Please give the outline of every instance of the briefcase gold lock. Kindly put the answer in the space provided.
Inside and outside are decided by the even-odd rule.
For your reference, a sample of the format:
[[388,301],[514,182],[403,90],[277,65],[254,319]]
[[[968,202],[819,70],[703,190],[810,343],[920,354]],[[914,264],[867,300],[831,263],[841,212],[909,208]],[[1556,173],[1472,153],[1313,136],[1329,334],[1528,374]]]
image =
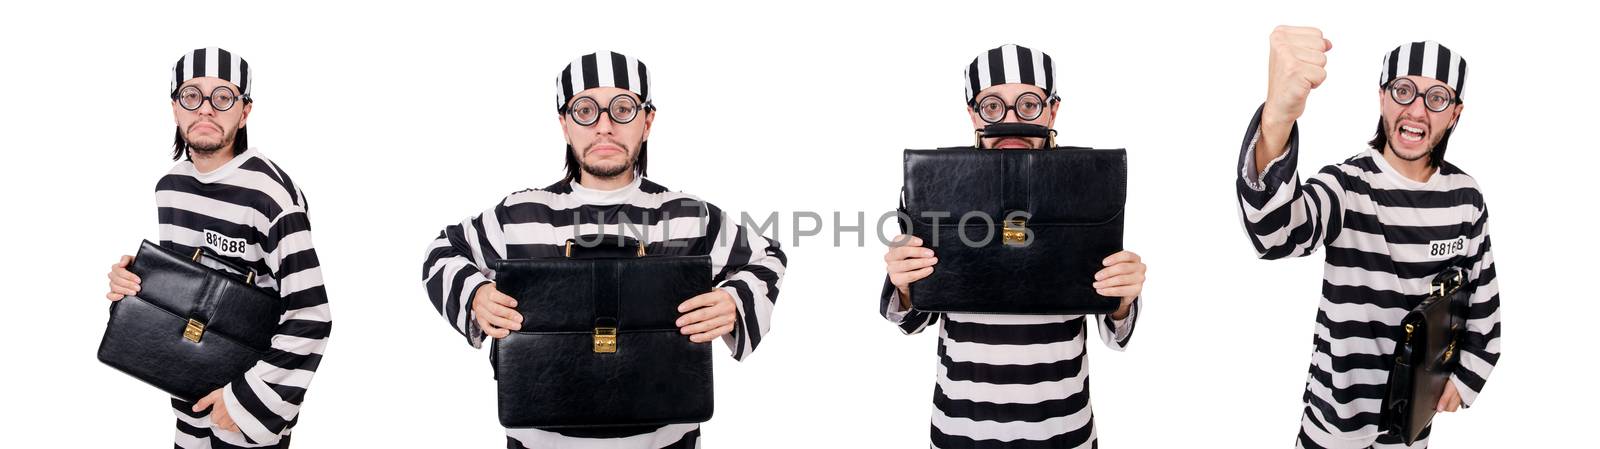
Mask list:
[[200,342],[205,330],[205,324],[191,318],[187,322],[183,335],[185,339],[194,343],[198,343]]
[[594,330],[593,345],[593,352],[598,353],[615,353],[617,350],[617,329],[613,327],[596,327]]
[[1004,244],[1010,246],[1023,246],[1026,242],[1026,219],[1009,219],[1004,221],[1002,232],[1002,239]]
[[1450,362],[1453,356],[1455,346],[1455,342],[1453,340],[1448,346],[1445,351],[1443,355],[1443,362],[1446,363]]

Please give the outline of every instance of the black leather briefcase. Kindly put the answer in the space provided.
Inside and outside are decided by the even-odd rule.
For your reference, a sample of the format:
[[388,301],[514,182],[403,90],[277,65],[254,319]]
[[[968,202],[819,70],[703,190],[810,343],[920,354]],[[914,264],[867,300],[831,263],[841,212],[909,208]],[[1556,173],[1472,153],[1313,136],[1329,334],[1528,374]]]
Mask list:
[[676,326],[679,303],[713,289],[709,256],[645,256],[642,244],[626,243],[628,250],[618,255],[612,239],[586,247],[580,242],[568,241],[566,258],[502,260],[492,264],[498,289],[517,300],[517,309],[523,316],[522,329],[492,343],[491,353],[498,389],[500,424],[510,428],[620,427],[702,422],[710,419],[713,408],[711,344],[691,342]]
[[1395,347],[1393,367],[1390,372],[1387,393],[1382,403],[1381,420],[1384,429],[1403,438],[1408,445],[1414,443],[1422,431],[1431,422],[1444,389],[1457,363],[1457,342],[1464,323],[1470,289],[1463,287],[1465,280],[1459,269],[1452,269],[1436,277],[1430,295],[1403,318],[1404,337]]
[[244,275],[239,275],[210,268],[200,263],[201,256],[211,256],[198,248],[193,255],[183,255],[145,240],[127,269],[141,278],[140,291],[112,304],[108,323],[98,351],[100,361],[154,386],[177,398],[193,402],[234,380],[261,359],[269,348],[284,305],[274,291],[254,286],[254,272],[216,258],[211,259]]
[[931,275],[910,285],[912,307],[919,311],[942,312],[1024,314],[1080,314],[1113,312],[1120,306],[1120,299],[1101,296],[1091,286],[1104,258],[1122,250],[1123,214],[1126,192],[1126,151],[1054,146],[1039,150],[997,150],[960,147],[934,150],[905,150],[904,157],[903,224],[939,257]]

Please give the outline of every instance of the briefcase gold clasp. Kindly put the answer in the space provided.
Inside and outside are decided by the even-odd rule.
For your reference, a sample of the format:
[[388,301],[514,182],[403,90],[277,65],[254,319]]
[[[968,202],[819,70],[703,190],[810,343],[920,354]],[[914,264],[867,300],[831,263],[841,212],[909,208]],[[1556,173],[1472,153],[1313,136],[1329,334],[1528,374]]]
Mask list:
[[1443,355],[1443,362],[1447,363],[1451,361],[1455,347],[1455,343],[1453,340],[1448,346],[1445,351]]
[[1010,246],[1021,246],[1026,244],[1026,219],[1009,219],[1004,221],[1002,232],[1002,239],[1004,244]]
[[205,330],[205,324],[191,318],[187,322],[183,335],[186,340],[196,343],[200,342]]
[[593,352],[598,353],[615,353],[617,350],[617,329],[613,327],[596,327],[594,330],[593,345]]

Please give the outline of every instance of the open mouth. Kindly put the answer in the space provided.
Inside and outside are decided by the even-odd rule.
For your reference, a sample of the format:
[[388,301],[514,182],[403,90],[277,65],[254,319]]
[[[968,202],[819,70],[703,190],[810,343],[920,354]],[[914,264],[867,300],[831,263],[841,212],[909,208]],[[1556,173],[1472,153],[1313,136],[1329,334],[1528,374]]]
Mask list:
[[1418,142],[1422,142],[1426,136],[1427,132],[1425,129],[1415,126],[1402,124],[1399,127],[1398,137],[1402,140],[1415,143]]

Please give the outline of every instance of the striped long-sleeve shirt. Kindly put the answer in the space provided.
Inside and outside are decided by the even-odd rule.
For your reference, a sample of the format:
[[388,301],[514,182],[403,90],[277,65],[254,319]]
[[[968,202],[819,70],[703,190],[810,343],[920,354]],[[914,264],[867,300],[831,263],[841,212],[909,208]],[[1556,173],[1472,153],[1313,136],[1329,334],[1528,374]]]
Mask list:
[[209,248],[215,255],[256,272],[257,285],[278,292],[285,306],[267,354],[246,372],[223,387],[225,407],[240,430],[236,433],[213,427],[207,412],[191,412],[192,403],[173,398],[172,406],[177,416],[175,446],[183,448],[258,447],[286,447],[311,379],[320,362],[332,326],[319,263],[312,242],[305,196],[281,169],[252,148],[209,173],[199,173],[190,161],[180,162],[158,182],[155,193],[158,210],[159,245],[187,254],[200,247]]
[[1432,278],[1451,267],[1463,268],[1471,294],[1463,340],[1458,344],[1460,365],[1450,378],[1465,406],[1473,404],[1500,355],[1500,304],[1487,224],[1488,215],[1477,181],[1447,161],[1424,183],[1401,176],[1377,150],[1368,149],[1338,164],[1324,167],[1303,184],[1297,174],[1298,130],[1291,131],[1286,152],[1257,174],[1254,143],[1259,139],[1260,110],[1246,132],[1239,161],[1237,189],[1244,225],[1257,254],[1264,259],[1306,256],[1325,246],[1326,261],[1306,389],[1300,441],[1304,447],[1365,448],[1380,436],[1379,419],[1394,347],[1403,334],[1400,323],[1407,312],[1427,296]]
[[[1098,444],[1089,399],[1089,370],[1086,357],[1088,316],[1082,315],[1025,315],[933,313],[904,309],[897,288],[886,280],[881,296],[880,313],[907,334],[917,334],[930,325],[939,323],[938,360],[930,432],[932,448],[1093,448]],[[1130,341],[1142,299],[1134,300],[1128,316],[1116,321],[1108,315],[1100,317],[1099,334],[1110,348],[1121,351]]]
[[[601,234],[629,236],[645,243],[648,255],[695,255],[696,248],[708,248],[714,285],[734,297],[737,313],[734,330],[723,338],[737,361],[751,354],[770,328],[772,310],[777,298],[787,262],[777,243],[732,222],[720,209],[691,195],[675,192],[642,177],[626,187],[610,191],[593,190],[565,180],[542,189],[531,189],[511,194],[489,210],[444,229],[430,245],[422,267],[424,284],[434,307],[473,347],[481,347],[484,336],[473,315],[471,301],[478,288],[493,281],[496,272],[488,268],[494,260],[561,257],[564,244],[570,239]],[[610,428],[602,430],[576,430],[506,429],[509,447],[618,448],[693,448],[699,445],[699,424],[681,424],[640,428]]]

